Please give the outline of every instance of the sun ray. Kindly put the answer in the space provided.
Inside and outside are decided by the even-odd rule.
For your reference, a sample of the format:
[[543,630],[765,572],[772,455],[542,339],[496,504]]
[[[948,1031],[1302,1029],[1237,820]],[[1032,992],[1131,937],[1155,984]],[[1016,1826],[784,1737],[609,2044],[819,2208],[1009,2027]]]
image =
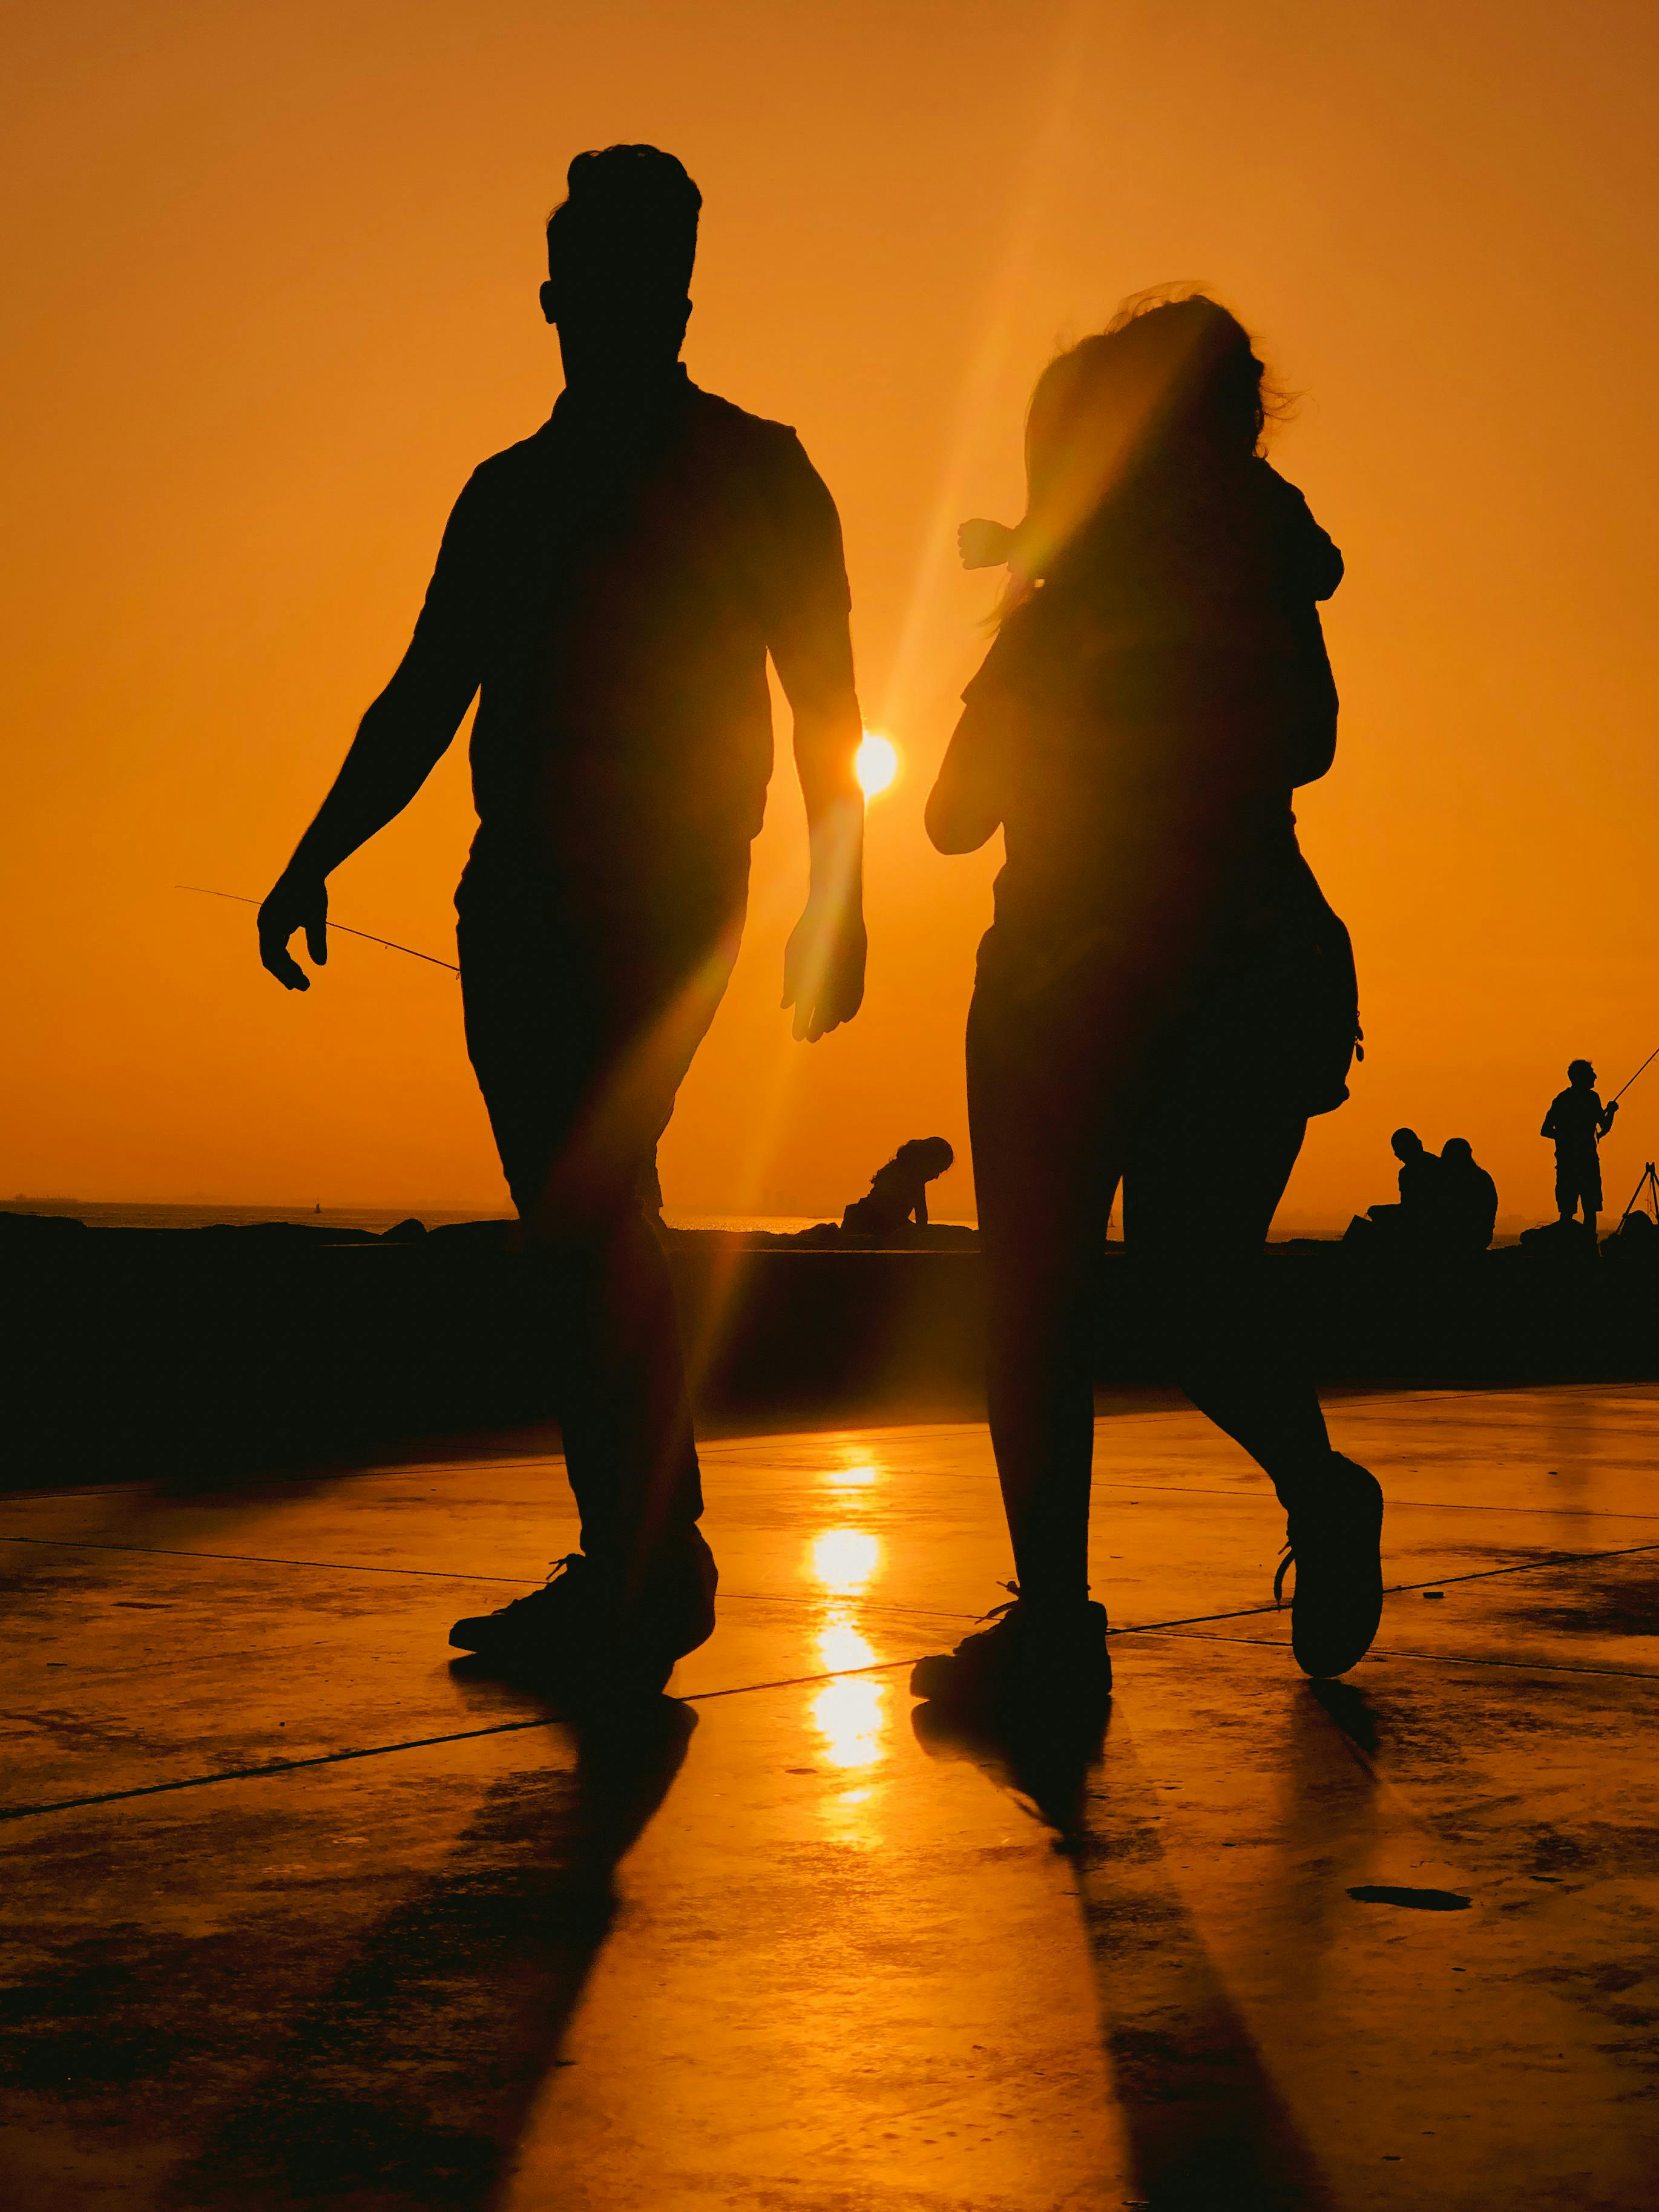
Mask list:
[[1042,230],[1054,201],[1068,142],[1078,87],[1084,81],[1085,53],[1099,13],[1098,0],[1079,0],[1062,24],[1055,46],[1046,116],[1035,137],[1020,190],[1012,206],[1006,242],[987,294],[981,334],[964,366],[946,457],[917,564],[915,576],[887,684],[882,721],[885,728],[910,729],[924,692],[924,672],[935,659],[935,621],[956,564],[955,531],[963,516],[968,487],[981,462],[1011,362],[1019,319],[1016,313]]

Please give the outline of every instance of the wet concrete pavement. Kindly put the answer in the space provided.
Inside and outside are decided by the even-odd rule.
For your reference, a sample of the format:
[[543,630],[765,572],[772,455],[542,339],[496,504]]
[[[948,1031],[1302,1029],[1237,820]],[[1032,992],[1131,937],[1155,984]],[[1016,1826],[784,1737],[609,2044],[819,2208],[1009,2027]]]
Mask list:
[[1119,1690],[1103,1741],[997,1746],[952,1739],[907,1693],[908,1661],[959,1636],[1008,1569],[984,1431],[940,1425],[724,1440],[705,1452],[708,1531],[723,1565],[721,1626],[657,1709],[622,1731],[582,1731],[450,1662],[447,1624],[533,1583],[574,1539],[556,1463],[531,1453],[189,1497],[140,1486],[25,1495],[0,1504],[0,1563],[9,1576],[0,1905],[4,1936],[0,2182],[27,2207],[761,2208],[769,2212],[1054,2212],[1054,2208],[1639,2207],[1659,2165],[1659,1786],[1650,1737],[1659,1712],[1659,1389],[1358,1396],[1332,1408],[1335,1440],[1385,1480],[1389,1596],[1376,1653],[1337,1687],[1303,1682],[1268,1599],[1283,1520],[1249,1462],[1176,1404],[1105,1417],[1097,1429],[1095,1588],[1112,1608]]

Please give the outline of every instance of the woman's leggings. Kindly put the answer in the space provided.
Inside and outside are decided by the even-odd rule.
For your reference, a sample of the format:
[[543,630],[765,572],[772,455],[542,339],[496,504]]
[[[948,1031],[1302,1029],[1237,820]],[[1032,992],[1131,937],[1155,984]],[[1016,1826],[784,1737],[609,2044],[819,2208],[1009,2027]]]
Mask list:
[[1286,1504],[1328,1468],[1331,1449],[1316,1389],[1264,1308],[1256,1277],[1261,1247],[1303,1142],[1307,1121],[1273,1097],[1273,1068],[1243,1051],[1217,1082],[1180,1033],[1160,1032],[1152,1004],[1163,995],[1152,980],[1097,975],[1063,993],[1027,994],[982,964],[968,1024],[969,1105],[981,1243],[988,1271],[990,1426],[1022,1594],[1042,1602],[1080,1601],[1087,1593],[1087,1536],[1094,1426],[1092,1343],[1105,1228],[1120,1182],[1136,1285],[1188,1397],[1265,1468]]

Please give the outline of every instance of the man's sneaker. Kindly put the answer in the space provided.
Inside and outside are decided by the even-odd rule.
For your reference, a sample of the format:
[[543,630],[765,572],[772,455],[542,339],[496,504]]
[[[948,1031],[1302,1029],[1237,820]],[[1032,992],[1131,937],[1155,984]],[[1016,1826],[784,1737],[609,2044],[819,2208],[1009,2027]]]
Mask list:
[[504,1671],[533,1680],[567,1696],[590,1700],[610,1695],[661,1692],[678,1659],[702,1644],[713,1632],[718,1571],[702,1532],[692,1528],[657,1567],[641,1599],[624,1609],[617,1574],[579,1551],[556,1561],[543,1588],[491,1613],[456,1621],[448,1642]]
[[1016,1590],[1012,1600],[983,1617],[992,1625],[971,1633],[949,1654],[932,1655],[916,1662],[909,1680],[912,1694],[960,1713],[1068,1711],[1099,1707],[1110,1697],[1112,1680],[1105,1607],[1088,1600],[1067,1608],[1039,1607]]
[[1304,1672],[1314,1678],[1340,1675],[1356,1664],[1369,1650],[1379,1626],[1382,1601],[1380,1540],[1383,1512],[1382,1492],[1374,1476],[1352,1461],[1334,1454],[1328,1474],[1287,1514],[1287,1542],[1274,1581],[1274,1603],[1282,1604],[1285,1577],[1293,1564],[1295,1583],[1292,1602],[1292,1652]]

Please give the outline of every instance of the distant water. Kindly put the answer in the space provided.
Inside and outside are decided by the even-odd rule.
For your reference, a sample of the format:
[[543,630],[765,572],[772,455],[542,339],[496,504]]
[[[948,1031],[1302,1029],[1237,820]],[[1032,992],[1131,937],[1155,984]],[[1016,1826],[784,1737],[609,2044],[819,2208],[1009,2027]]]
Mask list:
[[270,1223],[292,1223],[319,1227],[349,1228],[380,1232],[414,1216],[430,1228],[451,1223],[508,1217],[483,1209],[264,1206],[209,1202],[167,1204],[20,1196],[0,1200],[0,1211],[72,1217],[96,1227],[189,1229],[218,1225],[244,1226]]
[[[207,1202],[180,1204],[81,1200],[75,1198],[20,1197],[0,1199],[0,1211],[70,1216],[94,1226],[158,1229],[286,1223],[381,1231],[410,1217],[422,1220],[429,1228],[462,1221],[510,1218],[507,1212],[413,1205],[399,1208],[260,1206]],[[832,1218],[827,1214],[788,1214],[699,1213],[668,1208],[663,1218],[675,1229],[792,1234]]]
[[[414,1205],[399,1208],[261,1206],[205,1201],[173,1204],[117,1201],[86,1201],[72,1198],[19,1196],[0,1199],[0,1211],[75,1217],[94,1226],[187,1229],[208,1226],[289,1223],[380,1232],[407,1218],[419,1218],[429,1228],[460,1222],[512,1218],[508,1212]],[[720,1213],[688,1212],[669,1207],[663,1216],[668,1226],[680,1230],[793,1234],[828,1220],[839,1221],[839,1213]],[[1334,1224],[1295,1218],[1270,1233],[1270,1243],[1292,1237],[1328,1238],[1338,1232]],[[1513,1243],[1522,1217],[1505,1218],[1494,1241],[1499,1247]],[[976,1222],[935,1218],[940,1226],[976,1228]],[[1115,1213],[1108,1235],[1115,1239],[1122,1233]]]
[[[826,1214],[722,1214],[691,1212],[665,1206],[662,1220],[671,1228],[687,1231],[714,1231],[728,1232],[763,1231],[776,1234],[793,1234],[831,1218]],[[834,1218],[839,1223],[839,1212]]]

